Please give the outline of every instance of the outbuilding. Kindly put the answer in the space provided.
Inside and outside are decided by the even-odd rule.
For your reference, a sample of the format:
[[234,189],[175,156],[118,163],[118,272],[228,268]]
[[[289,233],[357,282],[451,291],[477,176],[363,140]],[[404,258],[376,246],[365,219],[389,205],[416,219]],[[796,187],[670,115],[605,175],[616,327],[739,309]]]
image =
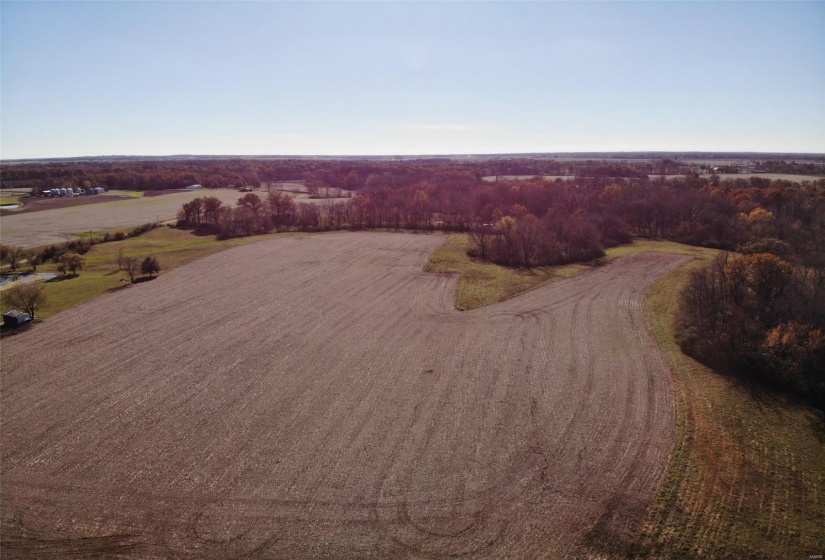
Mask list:
[[199,184],[193,184],[195,185],[191,185],[184,188],[187,190],[196,190],[204,188]]
[[26,323],[32,320],[32,316],[30,314],[17,310],[11,310],[3,314],[3,323],[4,327],[16,327]]

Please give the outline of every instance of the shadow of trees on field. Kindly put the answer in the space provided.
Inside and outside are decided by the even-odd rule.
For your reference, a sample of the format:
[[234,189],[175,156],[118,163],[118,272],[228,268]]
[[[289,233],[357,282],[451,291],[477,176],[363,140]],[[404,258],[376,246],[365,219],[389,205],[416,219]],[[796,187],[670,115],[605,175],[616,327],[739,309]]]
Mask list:
[[66,274],[60,275],[56,277],[45,281],[45,282],[49,283],[60,282],[76,278],[80,275],[77,273],[73,273],[75,274]]
[[22,325],[9,327],[1,323],[0,324],[0,338],[4,338],[15,335],[20,334],[27,331],[33,327],[40,320],[35,318],[35,319],[26,323]]

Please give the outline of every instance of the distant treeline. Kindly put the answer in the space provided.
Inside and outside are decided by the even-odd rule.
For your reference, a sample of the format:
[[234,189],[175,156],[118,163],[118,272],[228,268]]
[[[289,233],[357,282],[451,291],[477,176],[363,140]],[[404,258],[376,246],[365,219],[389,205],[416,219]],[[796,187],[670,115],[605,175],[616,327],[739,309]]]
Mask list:
[[755,245],[805,266],[825,265],[825,181],[801,187],[793,183],[758,178],[724,181],[716,187],[711,181],[694,176],[656,181],[634,178],[581,178],[576,182],[537,179],[483,183],[470,173],[446,168],[424,180],[399,185],[400,175],[372,179],[349,200],[300,205],[279,192],[262,199],[255,192],[242,197],[234,208],[226,207],[212,196],[184,206],[179,217],[182,226],[208,229],[227,237],[260,233],[281,229],[323,230],[381,228],[472,232],[480,257],[511,266],[535,266],[587,259],[600,254],[602,248],[628,241],[632,236],[661,239],[734,251]]
[[0,170],[0,179],[4,188],[32,188],[35,193],[54,188],[96,187],[125,190],[156,190],[177,189],[198,183],[207,188],[256,187],[263,183],[295,180],[316,181],[333,188],[356,190],[368,187],[401,187],[424,180],[439,184],[447,182],[476,183],[482,176],[516,175],[560,175],[586,177],[605,177],[645,178],[650,174],[675,174],[691,172],[692,167],[686,163],[665,159],[649,162],[634,162],[586,160],[566,161],[547,159],[513,158],[465,162],[458,162],[445,159],[432,158],[400,161],[294,159],[290,160],[235,159],[114,161],[104,162],[67,162],[4,164]]
[[789,162],[781,160],[769,160],[765,161],[760,161],[756,163],[756,168],[769,173],[773,173],[807,175],[814,175],[825,176],[825,164],[821,163],[805,162],[805,163],[793,161]]

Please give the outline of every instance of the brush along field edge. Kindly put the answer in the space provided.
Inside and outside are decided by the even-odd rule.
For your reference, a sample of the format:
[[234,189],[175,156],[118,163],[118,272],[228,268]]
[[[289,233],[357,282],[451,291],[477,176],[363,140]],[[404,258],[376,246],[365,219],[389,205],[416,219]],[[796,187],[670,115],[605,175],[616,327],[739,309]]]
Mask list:
[[822,495],[825,479],[825,449],[821,416],[814,411],[775,396],[760,392],[717,374],[682,353],[674,338],[674,326],[680,293],[692,270],[708,264],[714,252],[709,252],[665,275],[653,285],[647,304],[658,342],[665,352],[676,382],[677,412],[677,441],[663,484],[650,510],[642,537],[623,544],[630,550],[660,558],[744,558],[787,559],[805,558],[825,552],[825,500]]
[[326,557],[472,557],[569,558],[581,556],[583,535],[598,521],[615,535],[635,528],[660,481],[672,449],[675,412],[671,382],[647,325],[643,302],[653,281],[685,258],[661,253],[630,255],[572,280],[560,281],[483,308],[458,313],[451,304],[457,277],[421,271],[443,236],[384,233],[341,233],[263,241],[204,258],[123,292],[108,294],[65,312],[4,343],[1,447],[4,557],[123,554],[141,558]]

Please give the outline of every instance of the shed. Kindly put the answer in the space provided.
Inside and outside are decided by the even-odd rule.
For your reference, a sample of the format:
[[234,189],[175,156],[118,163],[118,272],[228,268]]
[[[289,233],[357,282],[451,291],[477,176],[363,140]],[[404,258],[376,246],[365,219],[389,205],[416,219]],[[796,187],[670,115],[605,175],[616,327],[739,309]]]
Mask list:
[[32,320],[32,316],[30,314],[17,310],[11,310],[3,314],[3,323],[4,327],[16,327]]

